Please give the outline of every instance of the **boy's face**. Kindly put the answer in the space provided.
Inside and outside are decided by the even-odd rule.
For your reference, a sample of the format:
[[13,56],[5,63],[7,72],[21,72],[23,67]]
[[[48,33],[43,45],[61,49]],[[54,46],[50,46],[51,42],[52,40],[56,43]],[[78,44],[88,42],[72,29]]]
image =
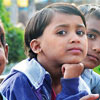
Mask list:
[[40,46],[41,50],[42,60],[44,60],[49,64],[61,65],[67,63],[78,63],[83,60],[83,59],[86,55],[87,51],[87,42],[86,29],[80,16],[64,14],[62,13],[55,13],[55,15],[52,20],[50,24],[46,27],[43,34],[40,38]]
[[[6,64],[7,62],[7,56],[8,56],[8,45],[5,45],[5,47],[2,44],[0,39],[0,75],[2,73],[5,67]],[[1,38],[0,38],[1,39]]]
[[88,43],[88,52],[86,57],[83,62],[85,66],[92,69],[100,64],[100,20],[97,19],[93,17],[89,18],[86,22],[87,22],[87,29]]

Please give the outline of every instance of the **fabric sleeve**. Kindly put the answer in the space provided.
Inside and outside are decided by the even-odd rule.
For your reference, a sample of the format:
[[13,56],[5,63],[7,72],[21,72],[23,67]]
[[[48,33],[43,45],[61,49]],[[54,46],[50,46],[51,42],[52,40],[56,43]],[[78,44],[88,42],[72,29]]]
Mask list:
[[25,75],[19,72],[17,72],[16,75],[9,76],[9,78],[4,80],[4,81],[1,85],[1,89],[2,87],[1,91],[3,95],[8,99],[6,100],[33,100],[34,97],[34,100],[37,100],[37,97],[36,96],[33,88],[29,81]]
[[96,93],[100,94],[100,75],[93,71],[92,72],[92,76],[93,78],[91,84],[93,86],[91,91],[93,92],[91,93],[98,94]]
[[0,100],[7,100],[3,94],[1,92],[0,95],[0,97],[1,95]]
[[79,78],[66,79],[62,78],[61,81],[62,87],[62,91],[57,95],[56,100],[78,100],[82,97],[86,95],[87,95],[89,94],[85,91],[79,91],[78,87],[79,85]]

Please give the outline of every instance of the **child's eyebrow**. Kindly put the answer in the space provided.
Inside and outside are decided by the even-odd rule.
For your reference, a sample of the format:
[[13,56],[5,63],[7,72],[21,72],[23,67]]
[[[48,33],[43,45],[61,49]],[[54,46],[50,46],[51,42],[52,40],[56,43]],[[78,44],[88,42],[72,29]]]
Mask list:
[[[57,26],[54,28],[64,27],[66,27],[64,28],[71,26],[68,24],[62,24]],[[85,29],[86,28],[84,24],[79,24],[75,26],[77,27],[75,28],[84,28]]]
[[100,31],[99,31],[95,29],[90,29],[90,31],[97,33],[99,35],[100,35]]
[[[65,27],[69,27],[71,25],[67,24],[62,24],[57,26],[54,28]],[[79,24],[76,26],[78,28],[83,27],[81,28],[85,28],[85,25],[83,24]]]
[[80,28],[86,28],[84,24],[78,24],[77,27]]
[[67,24],[62,24],[57,26],[54,28],[65,27],[69,27],[69,25]]

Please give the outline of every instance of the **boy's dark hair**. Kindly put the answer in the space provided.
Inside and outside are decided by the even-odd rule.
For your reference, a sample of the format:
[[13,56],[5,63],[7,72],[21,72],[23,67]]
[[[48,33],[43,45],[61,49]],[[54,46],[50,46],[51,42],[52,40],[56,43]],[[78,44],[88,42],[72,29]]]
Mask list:
[[6,42],[5,39],[5,33],[3,24],[1,20],[0,21],[0,41],[4,47]]
[[91,4],[82,4],[84,5],[79,5],[79,7],[78,7],[85,17],[86,13],[87,15],[88,13],[89,12],[91,8]]
[[86,20],[91,17],[95,17],[96,19],[100,20],[100,8],[97,8],[93,10],[86,15]]
[[25,43],[25,48],[27,53],[28,51],[28,56],[31,58],[33,58],[37,56],[37,54],[36,54],[32,51],[30,47],[30,43],[32,39],[35,39],[39,37],[43,34],[43,32],[47,26],[48,25],[49,25],[52,19],[55,14],[55,12],[68,14],[71,15],[75,15],[80,16],[86,28],[86,24],[85,19],[83,15],[78,9],[79,8],[77,8],[73,5],[66,3],[55,3],[53,4],[52,4],[48,6],[37,12],[36,13],[30,20],[27,25],[25,31],[25,37],[24,35],[25,39],[24,37]]
[[100,19],[100,6],[98,5],[87,4],[83,5],[80,5],[79,8],[82,12],[86,18],[86,20],[90,17],[95,17],[96,19]]

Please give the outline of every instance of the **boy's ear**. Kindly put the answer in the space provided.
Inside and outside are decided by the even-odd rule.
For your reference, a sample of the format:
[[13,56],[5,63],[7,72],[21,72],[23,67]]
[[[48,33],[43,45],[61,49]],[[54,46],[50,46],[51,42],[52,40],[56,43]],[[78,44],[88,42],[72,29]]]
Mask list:
[[8,44],[5,44],[5,53],[6,59],[6,63],[8,63]]
[[35,53],[37,54],[41,52],[40,41],[39,43],[38,39],[33,39],[30,43],[31,50]]

